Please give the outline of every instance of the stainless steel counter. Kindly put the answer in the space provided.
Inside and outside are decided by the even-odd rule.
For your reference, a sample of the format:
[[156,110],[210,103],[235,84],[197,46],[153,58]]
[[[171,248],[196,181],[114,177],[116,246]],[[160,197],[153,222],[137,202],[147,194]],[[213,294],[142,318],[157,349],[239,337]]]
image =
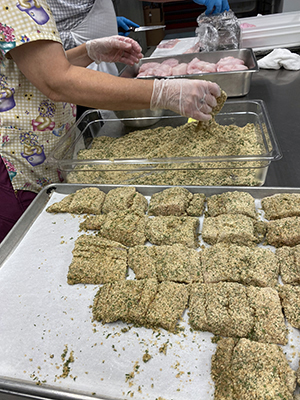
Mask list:
[[271,163],[264,186],[281,187],[300,187],[300,71],[288,71],[283,68],[279,70],[265,70],[261,69],[252,79],[250,91],[243,99],[260,99],[264,101],[276,136],[283,154],[283,159]]

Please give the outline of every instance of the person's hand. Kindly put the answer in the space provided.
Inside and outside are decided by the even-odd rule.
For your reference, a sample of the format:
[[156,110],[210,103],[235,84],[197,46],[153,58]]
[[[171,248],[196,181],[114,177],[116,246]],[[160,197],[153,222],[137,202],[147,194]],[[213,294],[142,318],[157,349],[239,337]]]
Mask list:
[[230,8],[227,0],[193,0],[195,3],[206,6],[207,8],[205,14],[208,15],[213,14],[213,15],[221,13],[225,11],[229,11]]
[[128,36],[130,33],[130,29],[131,27],[135,28],[139,27],[139,25],[128,19],[124,17],[117,17],[117,24],[119,29],[118,30],[119,35],[124,36]]
[[211,114],[212,110],[217,104],[216,98],[221,95],[221,88],[215,83],[208,81],[192,79],[155,79],[154,81],[152,95],[150,105],[150,110],[163,109],[168,109],[187,117],[189,117],[201,121],[207,121],[212,118]]
[[140,45],[134,40],[129,38],[116,35],[110,37],[90,40],[86,42],[86,50],[88,55],[92,60],[98,64],[101,62],[121,62],[129,65],[133,65],[138,62],[143,56]]

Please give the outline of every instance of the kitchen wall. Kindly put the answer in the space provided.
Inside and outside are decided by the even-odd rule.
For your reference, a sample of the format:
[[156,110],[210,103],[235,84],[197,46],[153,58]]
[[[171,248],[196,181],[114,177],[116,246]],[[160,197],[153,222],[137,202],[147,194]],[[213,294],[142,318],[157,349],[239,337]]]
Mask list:
[[283,12],[298,11],[300,11],[300,1],[298,0],[284,0],[283,8]]

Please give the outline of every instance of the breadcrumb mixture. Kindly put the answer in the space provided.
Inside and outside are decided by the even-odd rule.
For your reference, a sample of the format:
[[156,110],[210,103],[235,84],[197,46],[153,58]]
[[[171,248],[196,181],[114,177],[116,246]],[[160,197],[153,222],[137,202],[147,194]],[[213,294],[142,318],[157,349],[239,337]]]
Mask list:
[[[94,148],[80,151],[78,155],[79,160],[107,159],[112,161],[116,159],[142,159],[149,160],[149,163],[141,164],[129,164],[85,165],[76,167],[67,177],[67,183],[131,184],[136,185],[241,185],[257,186],[262,182],[259,171],[264,165],[259,161],[225,161],[220,164],[218,157],[224,156],[261,155],[263,150],[262,144],[257,141],[256,125],[249,123],[242,127],[235,125],[220,125],[213,119],[206,123],[199,126],[197,122],[191,122],[175,128],[170,127],[163,127],[134,131],[114,140],[103,140],[103,148],[99,150]],[[167,163],[151,164],[151,159],[169,159],[181,157],[187,158],[186,163]],[[190,160],[194,157],[217,157],[217,159],[210,162],[200,163]]]

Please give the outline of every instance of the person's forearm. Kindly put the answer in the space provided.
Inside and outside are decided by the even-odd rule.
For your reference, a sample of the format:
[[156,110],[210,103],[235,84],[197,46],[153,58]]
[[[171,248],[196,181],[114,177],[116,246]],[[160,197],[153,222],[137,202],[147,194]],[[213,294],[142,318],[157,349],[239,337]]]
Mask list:
[[32,84],[36,86],[40,91],[52,100],[58,102],[66,102],[94,108],[115,110],[128,109],[138,109],[149,108],[153,85],[153,81],[121,78],[97,71],[90,70],[86,68],[70,65],[64,54],[62,47],[59,43],[48,41],[41,42],[32,42],[21,46],[10,51],[12,57],[22,72]]
[[89,65],[93,62],[88,55],[86,50],[86,46],[85,43],[73,48],[66,51],[66,55],[69,62],[73,65],[77,66],[86,67]]
[[153,80],[148,80],[121,78],[97,71],[87,69],[83,70],[77,67],[71,67],[65,80],[60,87],[56,88],[55,97],[55,101],[65,101],[88,107],[113,110],[138,109],[146,109],[150,107],[150,103],[153,86]]

